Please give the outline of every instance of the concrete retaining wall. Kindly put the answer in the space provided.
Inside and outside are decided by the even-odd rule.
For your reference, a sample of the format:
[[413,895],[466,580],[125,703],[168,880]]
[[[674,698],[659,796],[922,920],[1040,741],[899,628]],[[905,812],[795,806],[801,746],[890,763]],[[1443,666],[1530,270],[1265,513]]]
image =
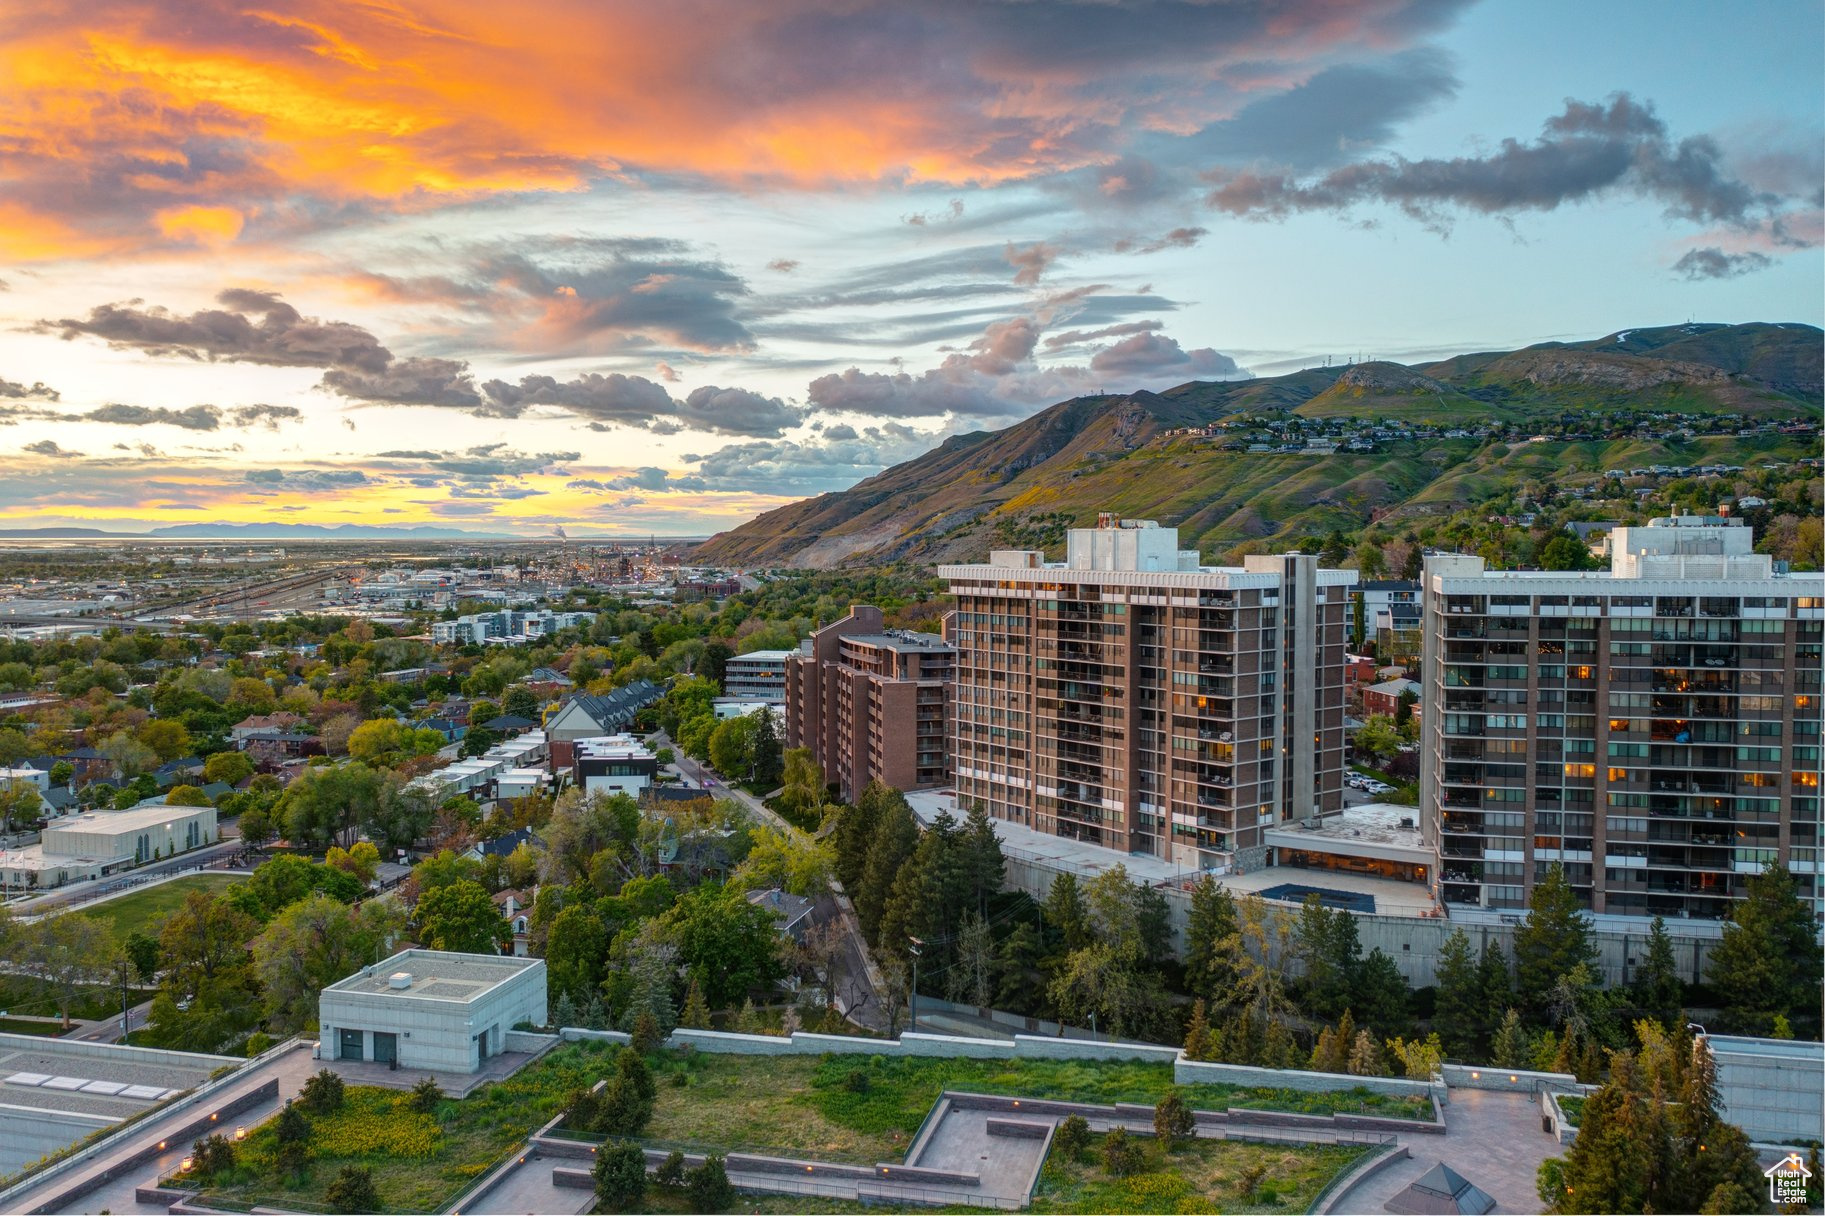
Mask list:
[[[1310,1130],[1368,1130],[1409,1134],[1443,1134],[1446,1128],[1435,1099],[1430,1120],[1415,1120],[1360,1114],[1317,1115],[1238,1108],[1219,1110],[1197,1109],[1192,1112],[1194,1123],[1206,1126],[1248,1125]],[[944,1095],[955,1108],[1059,1119],[1075,1114],[1090,1119],[1151,1124],[1155,1107],[1140,1104],[1122,1103],[1112,1105],[977,1094],[947,1091]]]
[[[1357,913],[1355,918],[1364,955],[1379,946],[1414,987],[1436,985],[1439,954],[1447,937],[1458,927],[1464,928],[1478,956],[1486,944],[1500,944],[1508,958],[1513,959],[1513,935],[1522,915],[1515,912],[1513,924],[1501,920],[1499,913],[1471,911],[1452,919]],[[1638,926],[1618,927],[1619,918],[1602,918],[1592,929],[1591,940],[1597,951],[1596,969],[1603,983],[1611,985],[1629,983],[1646,957],[1649,926],[1645,917]],[[1715,922],[1673,921],[1667,927],[1673,938],[1676,966],[1682,979],[1698,982],[1722,929]],[[1010,855],[1006,860],[1005,875],[1008,887],[1023,890],[1043,902],[1059,868]],[[1168,887],[1160,888],[1167,902],[1175,949],[1182,954],[1190,904],[1190,892]],[[1281,870],[1290,880],[1322,883],[1322,873],[1288,868]],[[1273,904],[1296,916],[1298,908],[1290,904]]]
[[1175,1058],[1174,1079],[1178,1084],[1224,1084],[1240,1086],[1291,1089],[1306,1092],[1345,1092],[1359,1087],[1375,1093],[1398,1095],[1430,1095],[1434,1089],[1431,1082],[1409,1078],[1360,1076],[1299,1070],[1282,1070],[1239,1065],[1193,1061],[1180,1055]]
[[1397,1162],[1411,1159],[1411,1149],[1405,1145],[1399,1145],[1391,1151],[1382,1152],[1370,1160],[1359,1165],[1343,1178],[1328,1195],[1321,1194],[1312,1211],[1326,1214],[1347,1210],[1344,1206],[1344,1199],[1359,1185]]
[[1546,1072],[1446,1064],[1442,1066],[1441,1072],[1448,1087],[1531,1093],[1546,1087],[1555,1087],[1575,1092],[1579,1090],[1579,1082],[1571,1075]]
[[527,1031],[509,1030],[503,1034],[504,1050],[512,1052],[523,1052],[539,1054],[561,1041],[558,1035]]
[[[905,1031],[898,1040],[796,1032],[789,1037],[682,1028],[675,1029],[666,1041],[671,1048],[687,1046],[710,1053],[762,1055],[878,1055],[896,1057],[1024,1059],[1083,1059],[1177,1061],[1179,1048],[1158,1045],[1017,1035],[1013,1042]],[[623,1032],[562,1028],[557,1034],[564,1042],[589,1041],[628,1043],[630,1037]]]
[[[100,1058],[117,1065],[142,1062],[148,1065],[198,1069],[210,1069],[226,1065],[245,1066],[250,1062],[246,1058],[97,1043],[88,1043],[80,1040],[56,1039],[57,1055]],[[16,1051],[33,1051],[42,1048],[45,1040],[37,1036],[0,1033],[0,1053]]]

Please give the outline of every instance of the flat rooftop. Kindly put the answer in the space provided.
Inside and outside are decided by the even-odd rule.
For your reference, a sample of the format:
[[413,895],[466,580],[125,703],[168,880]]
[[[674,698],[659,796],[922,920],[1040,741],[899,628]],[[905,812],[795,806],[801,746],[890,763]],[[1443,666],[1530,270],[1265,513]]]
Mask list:
[[1418,826],[1418,807],[1371,803],[1345,809],[1314,821],[1311,827],[1304,826],[1302,821],[1289,821],[1270,830],[1282,837],[1308,842],[1320,848],[1327,842],[1378,844],[1425,851]]
[[246,1061],[199,1053],[184,1059],[176,1053],[0,1033],[0,1105],[126,1119],[181,1093],[202,1085],[216,1068]]
[[[1007,857],[1092,878],[1121,864],[1131,879],[1152,885],[1189,887],[1199,876],[1199,870],[1147,854],[1133,854],[1045,833],[1000,820],[991,820]],[[1373,898],[1375,912],[1397,916],[1435,916],[1438,910],[1424,884],[1345,873],[1286,866],[1271,866],[1241,874],[1215,876],[1218,884],[1235,894],[1260,894],[1289,884]],[[929,825],[942,810],[963,818],[952,790],[916,790],[904,794],[921,824]],[[1416,808],[1371,805],[1356,810],[1376,810],[1393,814],[1396,834],[1400,815],[1417,816]],[[1309,838],[1317,833],[1299,833]]]
[[120,834],[136,832],[157,826],[162,826],[202,812],[214,813],[214,808],[167,805],[139,806],[124,811],[93,811],[59,819],[50,826],[53,831],[73,831],[87,833]]
[[[326,993],[357,993],[401,1000],[428,1000],[460,1005],[473,1002],[500,985],[543,963],[540,959],[499,956],[409,949],[325,988]],[[396,973],[411,977],[406,987],[393,987],[392,978]]]
[[841,640],[847,643],[857,643],[895,651],[918,652],[948,652],[954,648],[939,635],[906,631],[894,634],[877,634],[847,635]]

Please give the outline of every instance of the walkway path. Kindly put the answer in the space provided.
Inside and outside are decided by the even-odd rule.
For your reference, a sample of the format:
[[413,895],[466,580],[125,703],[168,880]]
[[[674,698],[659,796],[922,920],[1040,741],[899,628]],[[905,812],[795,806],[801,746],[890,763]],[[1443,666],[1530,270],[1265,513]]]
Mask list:
[[[132,1130],[116,1137],[107,1150],[80,1165],[6,1198],[5,1211],[28,1212],[86,1179],[95,1179],[197,1118],[199,1112],[208,1113],[208,1104],[155,1115],[132,1126]],[[278,1082],[278,1097],[231,1116],[234,1125],[251,1127],[273,1115],[320,1067],[307,1044],[279,1054],[244,1073],[214,1094],[215,1104],[222,1105],[271,1079]],[[82,1194],[79,1200],[60,1211],[87,1213],[166,1213],[165,1207],[140,1205],[135,1198],[135,1189],[175,1168],[191,1148],[189,1141],[170,1143],[168,1149],[156,1157],[138,1163]]]
[[1445,1111],[1446,1135],[1414,1135],[1401,1137],[1413,1155],[1336,1196],[1329,1209],[1338,1212],[1382,1212],[1385,1202],[1442,1160],[1496,1200],[1498,1212],[1527,1212],[1540,1210],[1535,1180],[1539,1162],[1561,1151],[1556,1137],[1541,1130],[1538,1100],[1534,1094],[1453,1088]]

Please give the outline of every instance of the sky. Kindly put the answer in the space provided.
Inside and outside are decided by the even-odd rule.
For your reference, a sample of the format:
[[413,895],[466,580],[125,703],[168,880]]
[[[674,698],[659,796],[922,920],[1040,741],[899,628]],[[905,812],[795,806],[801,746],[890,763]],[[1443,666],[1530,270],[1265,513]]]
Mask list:
[[959,433],[1000,428],[1070,396],[1286,372],[1330,358],[1430,359],[1685,321],[1824,321],[1825,19],[1818,3],[1339,0],[1102,3],[848,0],[307,0],[265,7],[222,0],[44,0],[0,8],[0,528],[83,526],[130,532],[194,523],[432,526],[495,534],[708,535],[800,497],[841,489]]

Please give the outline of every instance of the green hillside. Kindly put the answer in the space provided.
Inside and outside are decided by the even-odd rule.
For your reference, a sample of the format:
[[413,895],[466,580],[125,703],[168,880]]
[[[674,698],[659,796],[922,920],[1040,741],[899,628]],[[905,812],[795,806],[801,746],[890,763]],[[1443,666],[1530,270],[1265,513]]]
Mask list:
[[844,491],[791,504],[712,539],[699,549],[700,560],[733,565],[827,567],[862,562],[975,560],[994,547],[1056,547],[1066,527],[1107,510],[1179,526],[1183,542],[1212,555],[1252,542],[1279,542],[1360,528],[1372,521],[1445,514],[1534,485],[1596,483],[1606,474],[1651,466],[1787,464],[1818,455],[1821,331],[1809,326],[1756,324],[1632,330],[1590,342],[1470,355],[1414,367],[1385,363],[1310,369],[1275,378],[1183,385],[1161,392],[1073,399],[999,432],[964,435]]

